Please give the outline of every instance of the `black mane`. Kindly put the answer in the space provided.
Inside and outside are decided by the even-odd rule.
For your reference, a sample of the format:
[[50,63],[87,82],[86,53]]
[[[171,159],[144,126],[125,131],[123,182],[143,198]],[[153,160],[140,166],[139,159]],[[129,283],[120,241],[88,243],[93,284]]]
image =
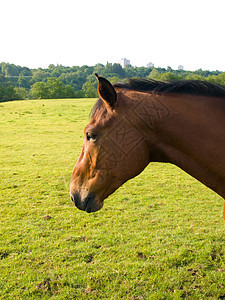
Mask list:
[[[225,86],[209,83],[211,82],[196,80],[185,80],[170,82],[163,82],[150,79],[129,79],[123,83],[119,83],[113,84],[114,88],[124,88],[129,90],[142,91],[149,91],[155,93],[167,93],[188,94],[202,96],[207,96],[225,98]],[[102,112],[103,108],[106,114],[107,111],[100,97],[92,109],[91,114],[91,118],[98,112]]]
[[217,84],[213,84],[209,82],[197,80],[185,80],[170,82],[163,82],[150,79],[129,79],[124,83],[120,83],[114,84],[114,88],[123,88],[131,90],[140,91],[150,91],[156,93],[173,93],[197,95],[219,97],[225,98],[225,87]]

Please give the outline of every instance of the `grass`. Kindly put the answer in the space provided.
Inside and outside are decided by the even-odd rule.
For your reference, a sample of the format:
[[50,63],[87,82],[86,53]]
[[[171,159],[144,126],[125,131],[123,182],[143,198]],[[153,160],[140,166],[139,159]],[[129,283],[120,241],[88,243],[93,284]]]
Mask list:
[[53,100],[17,101],[0,104],[0,118],[1,138],[0,142],[1,164],[0,205],[0,299],[172,299],[225,299],[225,227],[222,215],[223,199],[174,166],[165,164],[150,164],[142,174],[128,182],[106,200],[103,209],[96,213],[90,214],[77,210],[69,199],[69,184],[72,171],[81,149],[83,138],[83,129],[88,120],[89,111],[95,100],[91,99],[74,99],[70,100]]

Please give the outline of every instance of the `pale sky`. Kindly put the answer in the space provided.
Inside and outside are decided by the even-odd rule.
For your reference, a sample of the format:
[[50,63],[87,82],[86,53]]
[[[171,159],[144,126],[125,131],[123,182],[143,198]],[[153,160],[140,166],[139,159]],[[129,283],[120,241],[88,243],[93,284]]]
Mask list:
[[170,67],[177,69],[178,65],[183,65],[185,70],[196,70],[200,68],[204,70],[216,70],[225,71],[225,0],[115,0],[111,1],[105,0],[1,0],[0,7],[0,62],[7,62],[32,68],[41,67],[45,68],[50,64],[61,64],[65,66],[105,64],[108,62],[115,63],[122,57],[128,58],[133,66],[144,66],[151,61],[156,67]]

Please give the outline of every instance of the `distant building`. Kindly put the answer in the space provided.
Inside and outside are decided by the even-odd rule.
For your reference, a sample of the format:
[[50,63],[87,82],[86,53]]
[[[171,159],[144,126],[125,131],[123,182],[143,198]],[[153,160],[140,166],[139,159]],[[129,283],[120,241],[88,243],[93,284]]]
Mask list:
[[179,65],[178,68],[178,70],[184,70],[184,67],[181,65]]
[[126,59],[127,58],[124,58],[120,59],[119,63],[124,69],[125,65],[130,65],[130,60]]
[[154,65],[152,62],[150,62],[147,64],[147,68],[151,68],[155,66]]

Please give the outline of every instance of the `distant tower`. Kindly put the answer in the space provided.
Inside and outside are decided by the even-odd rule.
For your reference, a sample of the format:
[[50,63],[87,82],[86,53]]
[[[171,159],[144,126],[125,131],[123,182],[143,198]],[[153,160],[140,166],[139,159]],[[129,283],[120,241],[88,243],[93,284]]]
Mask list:
[[184,70],[184,67],[181,65],[179,65],[178,68],[178,70]]
[[151,68],[155,66],[154,65],[152,62],[150,62],[147,64],[147,68]]
[[126,59],[127,58],[124,58],[120,59],[119,63],[124,69],[125,65],[130,65],[130,60]]

